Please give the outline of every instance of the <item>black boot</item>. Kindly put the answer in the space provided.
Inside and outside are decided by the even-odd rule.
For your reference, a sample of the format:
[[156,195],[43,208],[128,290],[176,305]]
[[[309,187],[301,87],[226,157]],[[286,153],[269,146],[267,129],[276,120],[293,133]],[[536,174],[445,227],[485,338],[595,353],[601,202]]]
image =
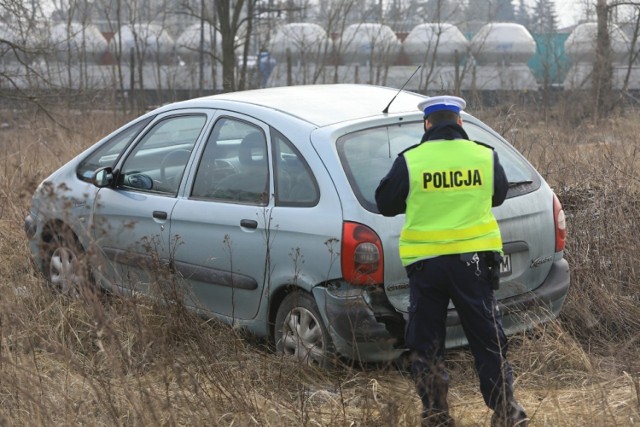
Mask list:
[[528,419],[523,407],[513,400],[505,406],[499,406],[494,413],[491,419],[491,427],[527,427]]
[[423,417],[421,423],[421,427],[455,427],[455,423],[453,418],[447,412],[431,411],[427,411],[429,412],[423,413]]
[[436,359],[436,361],[428,362],[426,358],[414,353],[411,368],[413,378],[415,382],[417,392],[423,404],[423,409],[421,427],[454,427],[454,420],[449,414],[449,409],[447,400],[448,388],[448,374],[445,369],[444,362],[440,359]]

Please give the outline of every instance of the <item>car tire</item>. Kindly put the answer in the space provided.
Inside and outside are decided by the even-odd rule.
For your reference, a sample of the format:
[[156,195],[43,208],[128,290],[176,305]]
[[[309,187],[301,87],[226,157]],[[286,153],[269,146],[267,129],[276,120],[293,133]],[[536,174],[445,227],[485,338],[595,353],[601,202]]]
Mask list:
[[73,233],[69,229],[64,229],[53,232],[45,245],[45,257],[44,273],[49,284],[57,291],[66,296],[77,297],[86,289],[93,289],[90,272],[84,250]]
[[293,358],[308,365],[326,368],[333,365],[335,354],[334,346],[313,297],[304,291],[294,291],[285,297],[277,311],[275,326],[275,342],[277,354]]

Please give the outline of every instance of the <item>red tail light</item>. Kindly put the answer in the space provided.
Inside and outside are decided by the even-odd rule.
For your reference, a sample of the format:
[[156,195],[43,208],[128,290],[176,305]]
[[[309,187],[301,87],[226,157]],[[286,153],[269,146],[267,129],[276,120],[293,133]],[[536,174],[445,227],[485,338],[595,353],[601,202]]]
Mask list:
[[358,223],[350,222],[344,222],[341,249],[341,262],[343,278],[350,283],[360,285],[378,284],[383,282],[383,258],[382,245],[379,237],[373,230],[366,226]]
[[555,251],[558,252],[565,250],[565,244],[567,232],[566,220],[564,211],[560,202],[554,192],[553,197],[553,209],[554,213],[555,235]]

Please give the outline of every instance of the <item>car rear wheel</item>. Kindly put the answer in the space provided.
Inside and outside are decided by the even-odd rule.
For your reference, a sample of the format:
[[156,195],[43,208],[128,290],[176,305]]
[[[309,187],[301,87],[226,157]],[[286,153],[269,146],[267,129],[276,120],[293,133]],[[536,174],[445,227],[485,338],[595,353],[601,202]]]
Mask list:
[[44,269],[48,281],[56,290],[65,295],[72,296],[79,296],[82,290],[88,288],[90,278],[89,269],[83,249],[73,234],[69,230],[54,232],[51,236],[46,245],[46,264]]
[[330,366],[334,353],[333,345],[314,300],[309,294],[301,291],[295,291],[287,296],[279,307],[276,318],[275,333],[276,349],[277,353],[294,358],[306,364],[313,366],[326,367]]

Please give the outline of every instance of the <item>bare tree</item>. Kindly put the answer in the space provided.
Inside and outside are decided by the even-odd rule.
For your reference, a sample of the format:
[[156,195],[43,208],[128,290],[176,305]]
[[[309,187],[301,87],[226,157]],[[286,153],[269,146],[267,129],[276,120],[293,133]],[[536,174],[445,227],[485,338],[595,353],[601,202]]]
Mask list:
[[496,21],[501,22],[514,21],[515,17],[515,12],[510,0],[469,0],[466,9],[466,16],[468,21],[474,21],[487,22]]
[[[236,82],[236,41],[242,24],[246,21],[246,30],[244,34],[244,46],[240,84],[244,89],[246,72],[248,50],[251,36],[253,14],[257,0],[219,0],[215,1],[216,13],[221,35],[223,92],[227,92],[236,90],[240,88]],[[242,12],[246,5],[247,10],[245,16]]]
[[638,49],[638,44],[640,37],[640,6],[635,6],[632,10],[630,15],[629,24],[631,26],[630,37],[630,46],[626,70],[622,86],[622,93],[626,93],[629,88],[629,84],[634,65],[640,56],[640,49]]
[[550,94],[554,78],[554,72],[558,74],[563,66],[556,44],[557,42],[557,17],[554,4],[551,0],[536,0],[529,22],[528,28],[530,32],[537,35],[537,49],[540,55],[540,65],[542,69],[542,78],[541,85],[542,89],[543,105],[545,109],[549,106]]
[[199,96],[204,94],[206,77],[205,68],[210,66],[211,87],[214,91],[218,89],[218,66],[222,64],[222,37],[218,23],[217,11],[215,5],[202,0],[196,1],[184,0],[180,5],[178,10],[174,11],[177,15],[184,15],[187,20],[192,20],[193,24],[186,28],[177,40],[177,52],[181,59],[186,60],[185,65],[190,64],[197,55],[197,85]]
[[[286,8],[280,6],[271,0],[266,3],[258,0],[220,0],[212,4],[202,1],[198,4],[187,1],[181,2],[179,13],[195,19],[200,23],[199,68],[199,86],[203,87],[204,63],[205,58],[211,63],[212,79],[216,90],[216,68],[220,65],[222,78],[222,90],[225,92],[248,89],[257,86],[259,82],[255,76],[256,70],[254,58],[260,50],[266,46],[265,39],[269,41],[269,34],[263,34],[273,29],[271,22],[273,15],[285,14]],[[178,46],[178,48],[194,49],[187,46]]]
[[[461,90],[461,83],[471,64],[468,60],[463,66],[463,61],[469,53],[468,44],[459,29],[453,25],[464,12],[461,6],[448,0],[430,0],[427,5],[431,24],[425,24],[427,32],[421,35],[425,38],[426,46],[425,46],[420,79],[419,90],[424,93],[431,89],[441,90],[448,89],[459,95]],[[433,88],[434,78],[438,73],[445,57],[454,64],[453,88],[439,87]]]
[[496,5],[496,14],[495,19],[502,22],[513,22],[515,19],[515,11],[511,0],[497,0]]
[[515,13],[515,22],[520,24],[528,28],[530,27],[531,21],[531,16],[528,5],[526,0],[518,0],[518,4]]
[[594,120],[606,111],[610,111],[613,103],[612,88],[613,71],[611,53],[611,43],[609,31],[609,22],[611,10],[611,6],[607,4],[607,0],[597,0],[596,8],[597,20],[597,31],[595,53],[595,59],[592,76],[592,89],[593,111]]
[[48,27],[42,24],[44,15],[39,3],[33,2],[28,3],[18,0],[0,0],[0,56],[0,97],[22,102],[27,102],[51,117],[55,111],[51,109],[49,104],[58,101],[58,95],[49,94],[42,89],[51,87],[53,83],[47,71],[45,58],[51,47],[47,35]]
[[[325,23],[328,34],[337,33],[342,34],[347,26],[353,18],[355,12],[365,10],[362,4],[347,0],[333,0],[321,4],[318,13],[319,22]],[[333,73],[331,81],[334,83],[340,82],[340,58],[345,48],[344,43],[345,41],[342,37],[338,37],[333,45],[330,59],[333,66]],[[359,21],[359,18],[355,18],[354,21]]]
[[[592,92],[593,118],[597,119],[607,115],[612,109],[615,103],[615,96],[612,91],[614,74],[612,64],[613,60],[612,44],[610,32],[610,24],[613,12],[619,7],[628,6],[635,8],[640,7],[640,1],[610,0],[597,0],[596,7],[597,27],[597,31],[595,51],[595,60],[592,75]],[[637,39],[637,27],[634,32],[632,48],[629,61],[632,61],[634,57],[633,48]],[[628,76],[626,82],[623,86],[624,88],[628,82]],[[633,62],[629,62],[630,67]]]

